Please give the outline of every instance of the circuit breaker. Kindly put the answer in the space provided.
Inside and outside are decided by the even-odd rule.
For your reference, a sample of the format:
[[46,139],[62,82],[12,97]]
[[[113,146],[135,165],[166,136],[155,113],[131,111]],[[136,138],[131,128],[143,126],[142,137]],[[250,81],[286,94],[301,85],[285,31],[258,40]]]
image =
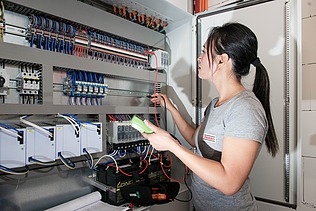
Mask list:
[[35,162],[51,162],[55,160],[56,158],[55,134],[55,127],[43,127],[43,129],[49,131],[51,134],[51,136],[35,128],[31,127],[27,127],[26,130],[26,138],[27,142],[26,147],[26,164],[32,164]]
[[21,129],[17,130],[19,131],[16,135],[13,133],[9,133],[6,131],[0,129],[0,165],[4,166],[8,168],[12,168],[21,167],[25,166],[25,134],[25,129]]

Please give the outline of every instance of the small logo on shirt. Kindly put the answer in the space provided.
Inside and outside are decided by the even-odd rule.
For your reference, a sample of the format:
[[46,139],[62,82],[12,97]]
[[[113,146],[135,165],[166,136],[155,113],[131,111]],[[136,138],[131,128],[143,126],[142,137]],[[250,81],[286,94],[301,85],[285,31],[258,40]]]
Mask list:
[[206,141],[214,143],[216,143],[216,136],[211,134],[204,133],[203,136],[203,140]]

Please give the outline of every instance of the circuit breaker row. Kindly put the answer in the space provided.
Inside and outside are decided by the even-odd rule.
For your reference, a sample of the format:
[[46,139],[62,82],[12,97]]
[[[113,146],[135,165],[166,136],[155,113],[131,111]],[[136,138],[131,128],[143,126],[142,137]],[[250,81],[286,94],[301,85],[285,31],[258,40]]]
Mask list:
[[[5,61],[2,61],[2,68],[0,68],[0,95],[2,99],[2,103],[10,103],[17,102],[21,104],[35,104],[39,103],[41,92],[42,83],[41,68],[39,65],[25,64],[21,63],[18,65],[6,65]],[[15,96],[17,97],[9,97],[9,95]]]
[[120,144],[142,140],[144,139],[140,132],[132,127],[130,121],[124,121],[122,122],[112,122],[108,123],[108,131],[109,139],[110,143],[119,144]]
[[36,127],[29,127],[16,129],[0,127],[0,165],[1,165],[7,168],[12,168],[21,167],[35,163],[40,164],[44,164],[48,162],[52,162],[62,157],[65,158],[75,157],[91,153],[102,152],[102,123],[98,122],[86,124],[81,124],[80,128],[76,128],[73,124],[59,124],[61,125],[43,127],[40,130]]
[[[113,150],[126,150],[130,148],[139,147],[143,147],[149,145],[149,143],[147,139],[143,137],[141,133],[136,129],[132,126],[131,120],[133,115],[125,115],[116,114],[112,115],[108,115],[109,120],[106,125],[107,131],[107,141],[110,145]],[[149,116],[145,115],[147,116],[143,118],[145,118],[150,120],[150,114]],[[143,117],[144,115],[145,114],[138,114]]]

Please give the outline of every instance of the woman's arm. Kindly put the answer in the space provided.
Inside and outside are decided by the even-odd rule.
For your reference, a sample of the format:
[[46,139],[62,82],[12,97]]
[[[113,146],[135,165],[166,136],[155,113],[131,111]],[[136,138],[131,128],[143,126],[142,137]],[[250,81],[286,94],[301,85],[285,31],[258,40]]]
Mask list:
[[177,127],[181,134],[184,138],[191,146],[195,146],[194,140],[194,136],[196,129],[194,128],[189,124],[186,121],[182,116],[175,106],[173,105],[167,96],[167,95],[157,93],[157,94],[151,96],[153,97],[151,100],[152,102],[157,103],[169,110],[169,111],[171,114]]
[[149,122],[145,121],[148,126],[156,132],[152,134],[144,134],[144,137],[148,139],[155,149],[160,151],[169,150],[174,154],[187,166],[196,174],[207,183],[227,195],[231,195],[237,192],[242,186],[249,175],[256,158],[258,149],[260,147],[260,143],[256,141],[239,138],[226,137],[224,140],[222,153],[221,162],[217,162],[212,160],[207,159],[195,154],[191,151],[181,145],[169,135],[169,133],[155,126]]

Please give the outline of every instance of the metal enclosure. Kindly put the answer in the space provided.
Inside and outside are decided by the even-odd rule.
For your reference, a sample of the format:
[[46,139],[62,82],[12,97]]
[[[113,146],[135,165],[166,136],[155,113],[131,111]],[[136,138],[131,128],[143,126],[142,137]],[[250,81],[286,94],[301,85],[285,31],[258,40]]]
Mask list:
[[[295,50],[293,47],[295,43],[294,36],[292,35],[295,30],[293,23],[296,14],[293,11],[293,1],[282,0],[278,1],[256,0],[258,1],[248,1],[235,4],[209,12],[197,16],[197,56],[201,49],[211,28],[230,21],[243,23],[252,29],[258,38],[259,44],[259,50],[258,55],[268,71],[270,79],[271,99],[271,109],[280,149],[276,157],[272,158],[263,147],[250,175],[251,187],[254,195],[260,200],[290,207],[296,207],[296,159],[294,151],[296,146],[296,91]],[[206,82],[202,82],[197,79],[197,103],[198,108],[196,121],[199,122],[204,109],[208,104],[217,94],[214,86]],[[252,89],[254,74],[255,70],[251,69],[250,74],[243,82],[247,89]]]
[[[259,42],[259,57],[269,72],[271,85],[271,107],[280,147],[280,151],[275,159],[267,154],[265,148],[262,149],[250,176],[253,194],[261,201],[292,208],[301,202],[315,204],[315,177],[315,171],[311,170],[315,164],[315,137],[313,124],[315,115],[314,83],[312,79],[315,75],[313,53],[304,55],[302,73],[297,76],[296,65],[296,45],[300,40],[295,40],[296,30],[295,19],[298,13],[294,9],[295,0],[262,0],[244,1],[200,14],[195,17],[182,11],[165,1],[148,1],[140,0],[130,1],[157,11],[167,17],[172,21],[165,34],[158,33],[125,20],[97,8],[75,0],[13,0],[16,4],[54,16],[102,30],[146,45],[165,50],[171,55],[169,67],[166,72],[159,72],[157,79],[159,89],[170,97],[188,122],[194,125],[201,121],[204,108],[217,93],[214,87],[197,79],[196,60],[211,27],[230,21],[237,21],[248,25],[257,35]],[[21,41],[19,45],[8,42],[0,42],[0,61],[8,62],[7,69],[12,69],[11,64],[32,63],[42,71],[42,103],[33,105],[22,105],[18,103],[18,98],[14,97],[4,104],[0,105],[0,119],[10,123],[18,121],[18,117],[25,115],[35,115],[37,121],[52,121],[47,116],[58,113],[68,113],[77,114],[102,123],[103,132],[102,137],[103,145],[107,135],[106,114],[153,114],[155,110],[146,97],[153,88],[156,77],[155,72],[101,61],[88,59],[30,48]],[[78,167],[74,170],[69,170],[60,164],[54,167],[33,169],[27,176],[11,176],[0,173],[0,209],[19,210],[42,210],[94,191],[95,187],[84,180],[91,172],[80,157],[75,161]],[[85,70],[106,75],[108,85],[112,88],[105,99],[103,106],[89,106],[67,105],[67,98],[63,93],[61,85],[68,69]],[[313,29],[315,13],[313,0],[301,0],[308,11],[304,17],[303,26],[307,31]],[[307,52],[315,52],[309,42],[314,43],[313,32],[303,38],[303,46]],[[172,121],[169,115],[167,121],[167,129],[185,143]],[[244,82],[251,88],[254,69]],[[178,168],[171,173],[175,178],[182,174],[182,169]],[[297,144],[297,121],[302,125],[298,140],[301,144]],[[296,164],[296,156],[300,156],[300,146],[302,151],[301,160]],[[1,157],[6,151],[0,143]],[[17,72],[10,72],[10,76],[2,75],[6,77],[16,76]],[[296,183],[297,172],[302,185]],[[7,89],[0,89],[0,94],[7,93]],[[24,150],[19,146],[14,146],[14,150]],[[18,95],[16,90],[11,90],[12,95]],[[0,129],[0,142],[4,138]],[[182,204],[180,209],[190,209]],[[298,120],[296,110],[300,107]],[[180,207],[167,207],[176,210]],[[153,210],[158,210],[162,207],[154,207]],[[301,88],[303,93],[295,92]],[[107,153],[104,146],[102,154]],[[302,82],[296,82],[301,76]],[[19,156],[22,161],[26,158]]]
[[[15,86],[15,82],[10,83],[9,94],[7,90],[9,85],[5,84],[5,89],[1,89],[0,93],[10,97],[0,108],[1,115],[0,120],[10,124],[19,124],[19,117],[26,115],[33,115],[36,122],[43,122],[47,126],[58,125],[56,137],[65,141],[56,143],[59,151],[67,151],[66,157],[75,156],[76,170],[70,170],[62,166],[55,151],[52,152],[59,163],[55,166],[45,167],[31,166],[28,175],[7,175],[0,172],[0,209],[9,210],[43,210],[94,191],[95,187],[85,180],[91,173],[83,159],[81,149],[83,145],[99,152],[101,147],[99,142],[95,145],[90,146],[77,144],[79,140],[75,138],[73,145],[69,141],[72,132],[67,132],[62,120],[54,120],[53,115],[60,113],[76,114],[94,122],[102,123],[102,136],[103,149],[101,153],[97,153],[96,158],[107,153],[106,145],[107,129],[106,122],[107,114],[152,114],[161,112],[159,108],[155,109],[148,99],[148,95],[153,93],[154,88],[159,92],[166,92],[167,78],[166,70],[157,73],[153,70],[148,70],[96,60],[58,53],[27,46],[28,44],[22,41],[18,43],[11,42],[10,35],[0,42],[0,63],[6,63],[6,70],[10,75],[1,72],[6,79],[16,77],[17,73],[10,71],[12,67],[24,64],[33,64],[41,70],[41,102],[34,104],[21,104],[18,99],[18,92],[11,88]],[[59,0],[55,1],[43,0],[17,0],[12,2],[22,8],[21,13],[29,10],[52,17],[57,17],[75,23],[87,26],[157,49],[170,50],[166,41],[166,35],[131,22],[95,7],[76,0]],[[101,106],[69,105],[62,88],[68,70],[86,71],[104,75],[110,89]],[[186,14],[164,0],[159,6],[158,11],[170,20],[171,25],[177,28],[177,22],[182,21]],[[24,24],[28,21],[23,17],[13,17],[8,11],[8,22],[16,24]],[[25,162],[25,156],[21,156],[14,152],[10,152],[0,144],[1,157],[5,152],[14,154],[14,159],[20,159]],[[157,3],[150,3],[134,1],[146,7],[156,7]],[[14,146],[14,151],[25,150],[22,146]],[[7,138],[0,130],[0,142]],[[76,150],[72,152],[74,144],[76,145]],[[87,131],[86,137],[92,138]],[[170,11],[161,11],[167,7]],[[62,135],[59,131],[66,133]]]

